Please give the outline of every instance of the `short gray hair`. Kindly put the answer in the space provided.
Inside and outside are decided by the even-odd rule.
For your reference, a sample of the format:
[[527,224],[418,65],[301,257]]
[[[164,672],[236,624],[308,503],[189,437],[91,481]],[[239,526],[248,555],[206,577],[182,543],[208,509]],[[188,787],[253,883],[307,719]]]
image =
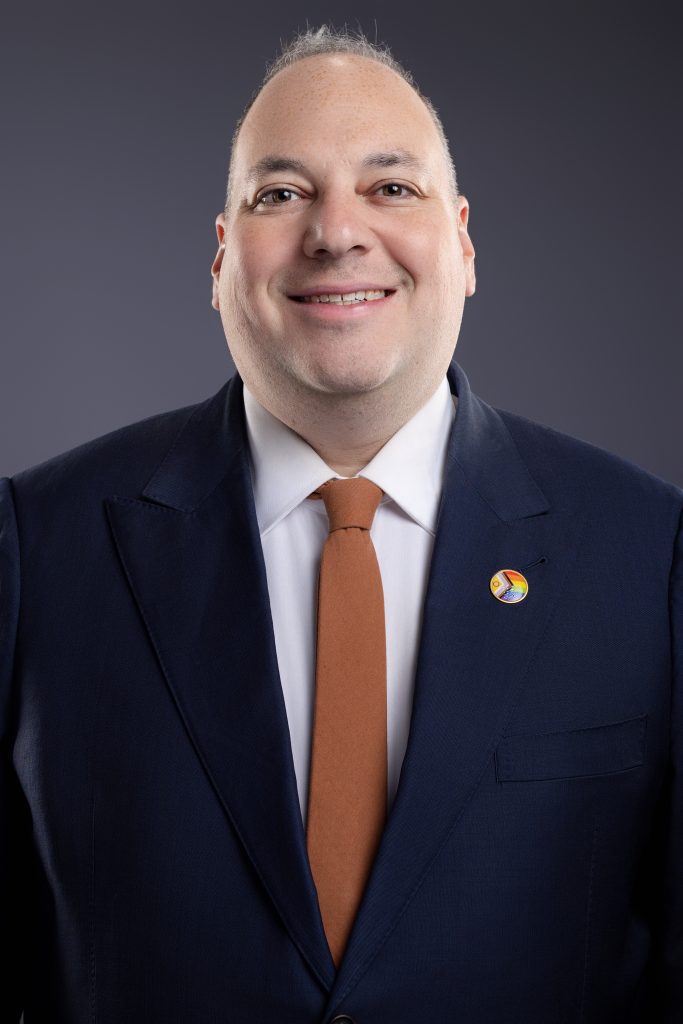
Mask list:
[[434,123],[442,144],[447,165],[452,196],[455,200],[458,194],[457,175],[444,127],[436,109],[428,97],[421,92],[412,75],[391,53],[387,44],[373,43],[359,30],[353,33],[345,27],[340,29],[324,24],[316,29],[307,29],[298,33],[291,41],[283,46],[281,54],[268,65],[263,79],[252,95],[237,122],[232,136],[225,206],[226,212],[230,204],[232,168],[236,142],[245,118],[255,101],[269,81],[282,70],[308,57],[332,53],[350,54],[370,59],[391,69],[407,82],[425,105]]

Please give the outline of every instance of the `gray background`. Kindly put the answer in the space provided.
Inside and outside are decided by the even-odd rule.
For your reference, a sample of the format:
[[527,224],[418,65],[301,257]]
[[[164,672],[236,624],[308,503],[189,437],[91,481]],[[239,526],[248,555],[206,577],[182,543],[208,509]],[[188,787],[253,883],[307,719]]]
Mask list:
[[209,267],[215,251],[214,216],[222,205],[229,136],[267,61],[296,27],[328,20],[358,26],[390,44],[440,110],[452,144],[462,190],[471,201],[471,233],[477,249],[478,293],[467,303],[457,354],[477,392],[490,401],[612,450],[683,486],[681,299],[681,40],[675,5],[660,3],[471,2],[438,8],[436,3],[273,4],[183,3],[116,5],[49,4],[45,0],[3,13],[2,100],[3,175],[1,249],[0,473],[11,473],[130,421],[205,398],[233,372],[218,316],[211,308]]

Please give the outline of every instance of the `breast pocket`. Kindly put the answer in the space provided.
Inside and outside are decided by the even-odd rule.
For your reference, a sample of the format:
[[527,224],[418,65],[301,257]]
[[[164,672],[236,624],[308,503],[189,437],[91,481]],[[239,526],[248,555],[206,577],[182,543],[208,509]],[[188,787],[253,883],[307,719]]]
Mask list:
[[519,734],[502,737],[495,754],[496,778],[498,782],[544,780],[577,778],[622,772],[642,765],[644,757],[647,715],[621,722],[576,730],[539,734]]

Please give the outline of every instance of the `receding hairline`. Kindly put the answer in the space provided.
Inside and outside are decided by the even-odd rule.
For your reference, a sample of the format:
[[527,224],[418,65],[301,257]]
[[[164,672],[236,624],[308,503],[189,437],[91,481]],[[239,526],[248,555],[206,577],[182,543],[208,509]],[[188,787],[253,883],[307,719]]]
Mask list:
[[[374,63],[378,68],[392,72],[395,78],[409,88],[427,114],[430,114],[421,98],[403,78],[386,65],[372,59],[354,54],[332,52],[312,55],[302,58],[295,63],[282,68],[266,82],[242,118],[240,126],[240,134],[247,124],[249,115],[253,115],[253,110],[267,93],[270,85],[287,72],[311,60],[337,57],[363,60],[367,63]],[[426,173],[427,162],[404,148],[396,146],[386,150],[369,150],[361,161],[363,168],[400,166]],[[291,171],[305,173],[307,169],[301,160],[282,154],[271,153],[263,156],[247,170],[244,178],[245,184],[251,184],[264,173]],[[230,167],[234,166],[234,156],[237,147],[238,133],[236,133],[233,143],[233,157]],[[431,116],[429,121],[435,129]]]
[[440,118],[430,99],[422,93],[409,71],[393,57],[386,45],[381,46],[372,43],[360,33],[355,36],[350,35],[346,29],[339,31],[324,25],[317,29],[301,33],[284,48],[282,54],[267,67],[266,73],[259,86],[253,93],[235,126],[231,141],[228,179],[226,192],[225,209],[227,213],[231,198],[231,184],[236,146],[243,125],[252,107],[271,81],[290,68],[316,57],[361,58],[390,71],[407,84],[426,110],[437,132],[444,156],[451,194],[454,199],[458,196],[457,176],[447,137]]
[[373,55],[343,50],[324,50],[319,52],[305,53],[295,59],[285,63],[271,65],[258,89],[254,91],[240,118],[242,124],[252,107],[273,81],[282,75],[304,64],[315,61],[324,62],[333,62],[335,58],[339,58],[341,63],[359,61],[365,62],[377,69],[388,71],[400,81],[404,82],[423,103],[430,114],[432,113],[430,101],[420,92],[411,76],[407,77],[391,63],[386,62]]

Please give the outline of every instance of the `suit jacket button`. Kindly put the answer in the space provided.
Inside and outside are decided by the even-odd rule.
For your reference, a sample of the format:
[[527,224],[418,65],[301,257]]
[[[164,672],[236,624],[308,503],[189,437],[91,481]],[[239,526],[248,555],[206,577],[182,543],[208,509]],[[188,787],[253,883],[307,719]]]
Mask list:
[[355,1024],[354,1019],[347,1015],[344,1014],[336,1016],[330,1022],[330,1024]]

